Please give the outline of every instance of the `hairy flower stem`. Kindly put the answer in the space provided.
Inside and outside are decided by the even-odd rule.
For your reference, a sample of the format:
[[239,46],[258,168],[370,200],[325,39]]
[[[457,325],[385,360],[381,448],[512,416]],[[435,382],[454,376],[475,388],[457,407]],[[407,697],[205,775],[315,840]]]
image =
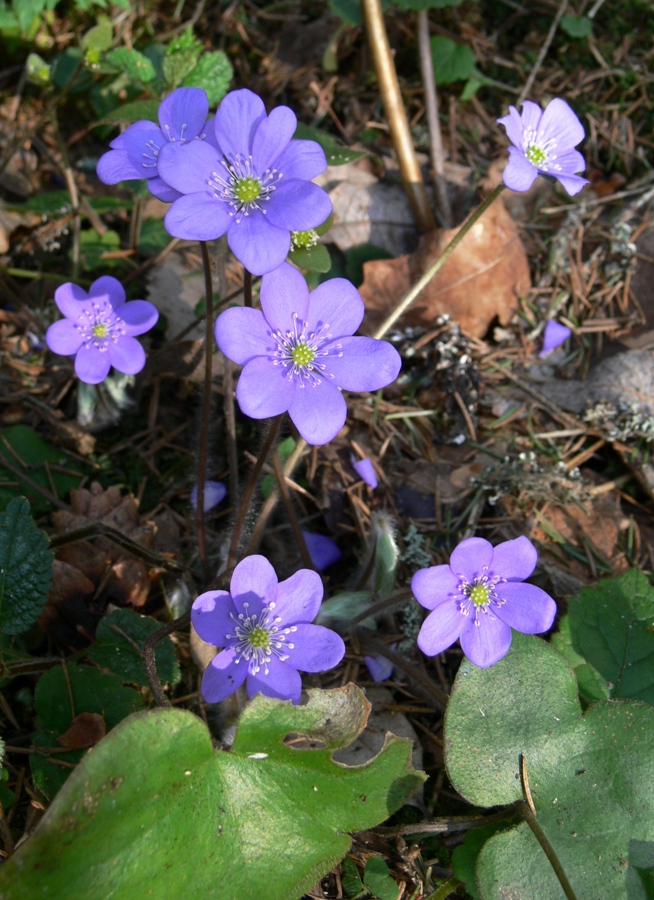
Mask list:
[[286,480],[278,448],[273,449],[272,458],[275,476],[285,509],[290,522],[294,537],[298,547],[303,564],[308,568],[313,569],[315,568],[308,550],[293,503]]
[[426,117],[428,123],[437,215],[443,228],[448,229],[452,228],[452,216],[444,170],[444,155],[438,108],[438,99],[430,44],[429,11],[425,9],[418,12],[418,42],[422,76]]
[[211,408],[213,339],[213,290],[210,258],[207,243],[200,240],[205,282],[206,307],[205,324],[205,371],[200,440],[198,459],[198,483],[196,518],[196,524],[200,557],[204,578],[207,583],[211,578],[211,571],[209,563],[206,539],[204,501],[208,449],[209,423]]
[[576,900],[576,896],[565,872],[553,848],[544,832],[538,823],[534,815],[527,802],[523,800],[518,800],[514,802],[514,806],[518,813],[524,818],[550,863],[562,888],[567,900]]
[[372,336],[377,339],[382,338],[405,312],[447,261],[453,252],[471,228],[504,190],[506,186],[501,182],[468,218],[460,228],[452,240],[437,259],[411,289],[394,310]]
[[244,284],[243,288],[244,298],[244,306],[252,308],[253,306],[253,291],[252,293],[253,280],[251,272],[244,268]]
[[270,420],[267,433],[256,462],[252,470],[241,501],[231,540],[227,564],[228,569],[232,568],[235,564],[238,553],[241,537],[256,485],[259,477],[275,439],[284,413]]
[[171,709],[172,704],[164,693],[156,667],[155,652],[155,645],[166,636],[185,627],[190,621],[191,617],[190,610],[181,616],[150,634],[143,644],[143,660],[149,687],[158,706]]
[[395,666],[403,671],[426,694],[440,711],[445,710],[449,699],[448,695],[434,684],[431,679],[406,659],[406,657],[396,651],[392,650],[390,646],[372,635],[370,629],[360,627],[355,631],[363,651],[369,654],[381,655]]
[[[266,500],[259,514],[251,535],[247,550],[247,555],[252,554],[257,552],[266,526],[270,517],[276,506],[280,496],[278,490],[274,489]],[[308,445],[303,439],[300,439],[283,467],[283,472],[285,477],[290,477]]]
[[391,595],[368,606],[348,622],[348,627],[353,627],[357,625],[368,618],[385,613],[391,613],[398,609],[400,604],[413,598],[412,590],[404,589],[395,592]]

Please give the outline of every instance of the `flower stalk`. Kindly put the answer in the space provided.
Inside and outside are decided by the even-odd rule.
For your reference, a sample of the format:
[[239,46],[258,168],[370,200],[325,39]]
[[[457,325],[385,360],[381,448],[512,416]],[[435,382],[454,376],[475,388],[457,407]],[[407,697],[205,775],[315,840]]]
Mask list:
[[205,332],[205,373],[198,463],[196,525],[200,558],[206,583],[210,580],[211,575],[206,538],[204,500],[208,451],[209,422],[211,409],[212,369],[213,337],[213,290],[210,257],[206,241],[199,241],[203,263],[206,299]]

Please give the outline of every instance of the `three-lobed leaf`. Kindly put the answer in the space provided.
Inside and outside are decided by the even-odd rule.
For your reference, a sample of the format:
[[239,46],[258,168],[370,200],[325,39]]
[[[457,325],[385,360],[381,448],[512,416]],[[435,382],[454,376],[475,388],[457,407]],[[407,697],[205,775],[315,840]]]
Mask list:
[[26,631],[36,620],[46,602],[52,578],[53,553],[49,550],[48,537],[34,524],[27,499],[17,498],[10,502],[5,512],[0,515],[0,632],[7,634],[20,634]]
[[[116,609],[104,617],[100,622],[96,631],[96,642],[88,651],[89,658],[99,666],[119,676],[122,681],[136,684],[145,687],[148,683],[142,652],[145,640],[160,627],[154,619],[140,615],[131,609]],[[162,683],[176,684],[181,676],[172,641],[168,636],[156,643],[155,658],[158,675]]]
[[[124,900],[147,895],[164,876],[167,896],[214,896],[219,885],[221,900],[247,900],[265,895],[266,900],[294,900],[344,856],[350,845],[349,831],[357,831],[382,822],[418,788],[424,777],[411,766],[411,743],[389,735],[380,754],[364,767],[350,768],[332,762],[331,751],[352,741],[364,727],[370,707],[361,691],[353,685],[332,691],[311,691],[308,704],[300,707],[258,696],[244,710],[232,750],[215,750],[205,723],[189,712],[170,709],[137,714],[124,721],[90,752],[69,778],[29,841],[0,869],[0,900],[17,900],[31,896],[73,896],[78,900],[97,900],[102,897]],[[324,745],[321,749],[300,749],[284,740],[290,734],[307,736],[309,746]]]

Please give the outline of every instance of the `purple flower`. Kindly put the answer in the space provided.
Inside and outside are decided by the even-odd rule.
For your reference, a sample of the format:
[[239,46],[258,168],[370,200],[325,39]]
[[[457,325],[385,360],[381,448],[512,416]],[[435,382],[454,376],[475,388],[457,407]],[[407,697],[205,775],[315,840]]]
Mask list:
[[216,321],[215,334],[219,348],[229,359],[244,366],[235,395],[243,412],[254,419],[272,417],[287,411],[302,437],[310,444],[318,445],[328,443],[343,426],[346,418],[346,404],[340,390],[373,391],[390,384],[397,376],[401,365],[401,357],[390,343],[361,336],[351,336],[363,320],[364,306],[360,295],[348,280],[337,278],[322,283],[311,294],[301,273],[286,263],[262,278],[260,295],[262,310],[247,308],[231,308],[222,313]]
[[427,656],[433,656],[445,650],[459,638],[464,652],[475,665],[483,668],[492,665],[508,653],[511,642],[511,628],[527,634],[543,633],[551,627],[556,613],[556,603],[547,593],[533,585],[520,583],[532,573],[537,560],[537,550],[525,536],[493,546],[487,540],[475,537],[464,540],[453,550],[449,565],[440,565],[420,570],[412,578],[412,590],[419,603],[432,611],[424,621],[417,639],[418,646]]
[[[364,660],[371,676],[372,680],[378,683],[388,680],[391,676],[394,670],[394,665],[382,655],[376,655],[374,656],[364,656]],[[395,649],[396,644],[392,644],[392,649]]]
[[171,187],[160,177],[157,168],[157,161],[161,148],[168,143],[184,145],[196,139],[203,140],[213,129],[212,123],[207,123],[209,104],[205,91],[199,88],[179,88],[171,93],[160,105],[158,114],[161,127],[149,120],[142,120],[131,125],[110,144],[111,150],[101,157],[97,166],[97,175],[103,183],[112,185],[124,180],[148,179],[148,187],[153,195],[164,202],[171,202],[182,195]]
[[325,153],[315,141],[291,140],[297,124],[296,115],[286,106],[277,107],[267,117],[262,100],[248,89],[231,92],[223,99],[215,118],[215,147],[200,141],[182,146],[179,142],[167,144],[159,153],[158,172],[165,182],[184,195],[174,202],[164,221],[170,235],[186,239],[211,240],[227,232],[230,249],[250,272],[259,275],[272,271],[282,264],[289,253],[292,231],[305,231],[321,225],[331,213],[332,205],[325,191],[310,181],[327,167]]
[[569,195],[573,196],[581,190],[588,180],[575,174],[584,170],[586,166],[584,157],[573,148],[585,138],[585,131],[578,117],[564,100],[556,98],[551,101],[544,112],[536,102],[524,101],[521,116],[515,107],[511,106],[509,115],[496,120],[506,128],[507,134],[513,145],[509,147],[509,161],[503,173],[504,184],[511,190],[522,192],[529,190],[538,174],[552,176],[559,180]]
[[572,332],[569,328],[550,318],[545,327],[543,341],[543,346],[539,356],[542,357],[562,344],[569,338]]
[[280,584],[272,565],[263,556],[253,555],[245,558],[234,568],[229,591],[209,591],[200,595],[193,604],[191,614],[192,624],[202,639],[222,649],[205,670],[202,681],[202,693],[207,703],[219,702],[234,693],[245,681],[249,698],[260,692],[269,697],[299,702],[302,686],[299,671],[321,672],[336,666],[343,657],[346,647],[338,634],[322,626],[310,624],[317,614],[323,597],[323,586],[319,575],[312,570],[302,569]]
[[106,378],[112,365],[121,373],[134,375],[143,369],[146,359],[143,347],[134,337],[150,330],[157,322],[158,312],[151,302],[140,300],[127,302],[124,289],[118,280],[110,276],[104,276],[93,282],[88,293],[74,283],[65,283],[55,290],[55,302],[66,318],[51,325],[46,334],[46,343],[53,352],[69,356],[75,355],[75,372],[82,382],[98,384]]
[[313,533],[303,530],[302,532],[311,561],[317,571],[322,571],[341,559],[342,554],[335,541],[325,535]]
[[[223,482],[207,480],[204,487],[204,512],[207,512],[222,502],[227,493],[227,489]],[[190,495],[190,502],[193,508],[197,510],[198,490],[197,483],[192,489]]]
[[370,487],[374,490],[378,485],[378,481],[372,461],[367,457],[359,460],[351,453],[351,464],[361,479]]

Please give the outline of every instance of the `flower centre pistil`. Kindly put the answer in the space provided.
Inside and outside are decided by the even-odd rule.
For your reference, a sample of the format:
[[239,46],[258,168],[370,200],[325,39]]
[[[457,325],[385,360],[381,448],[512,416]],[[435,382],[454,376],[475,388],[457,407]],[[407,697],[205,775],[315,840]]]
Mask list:
[[89,306],[81,313],[75,326],[81,337],[84,344],[93,346],[101,352],[105,352],[108,348],[110,342],[115,343],[126,334],[125,322],[115,314],[114,310],[108,300],[95,300],[89,309]]
[[266,205],[283,174],[276,169],[267,168],[261,175],[254,170],[252,157],[243,157],[236,155],[232,161],[223,158],[222,163],[226,171],[225,173],[213,171],[207,182],[214,198],[227,203],[231,208],[230,215],[234,217],[237,223],[254,210],[266,213]]
[[525,154],[526,158],[536,167],[540,167],[547,162],[548,157],[541,147],[533,144],[526,149]]
[[257,614],[249,614],[249,603],[243,603],[244,611],[236,616],[230,612],[230,617],[234,623],[234,633],[224,636],[232,642],[231,647],[237,655],[236,663],[245,660],[251,674],[256,674],[263,669],[265,675],[269,675],[269,665],[273,655],[283,662],[290,657],[285,651],[294,649],[294,644],[287,639],[289,634],[298,630],[296,626],[280,629],[277,624],[282,620],[272,614],[275,604],[271,603]]
[[292,249],[310,249],[317,245],[318,241],[318,235],[316,229],[312,229],[304,231],[297,231],[291,232],[291,237]]
[[555,152],[557,146],[557,142],[554,138],[544,141],[539,136],[535,129],[527,129],[523,134],[523,151],[526,159],[542,172],[547,172],[551,170],[557,171],[561,171],[561,166],[554,161],[558,158]]
[[467,616],[474,615],[474,625],[481,625],[479,614],[492,614],[492,606],[501,607],[505,601],[498,596],[495,589],[497,584],[507,580],[499,576],[488,574],[488,567],[483,566],[481,575],[477,576],[470,582],[463,575],[459,575],[458,597],[460,614]]
[[331,343],[326,347],[322,345],[332,340],[328,324],[321,325],[314,331],[309,331],[306,321],[300,320],[297,313],[292,314],[293,329],[285,332],[278,330],[271,334],[275,344],[271,356],[274,365],[281,365],[286,371],[286,376],[289,380],[298,379],[301,387],[308,385],[316,386],[324,377],[333,378],[332,374],[327,371],[327,365],[323,360],[327,357],[342,357],[341,343]]

